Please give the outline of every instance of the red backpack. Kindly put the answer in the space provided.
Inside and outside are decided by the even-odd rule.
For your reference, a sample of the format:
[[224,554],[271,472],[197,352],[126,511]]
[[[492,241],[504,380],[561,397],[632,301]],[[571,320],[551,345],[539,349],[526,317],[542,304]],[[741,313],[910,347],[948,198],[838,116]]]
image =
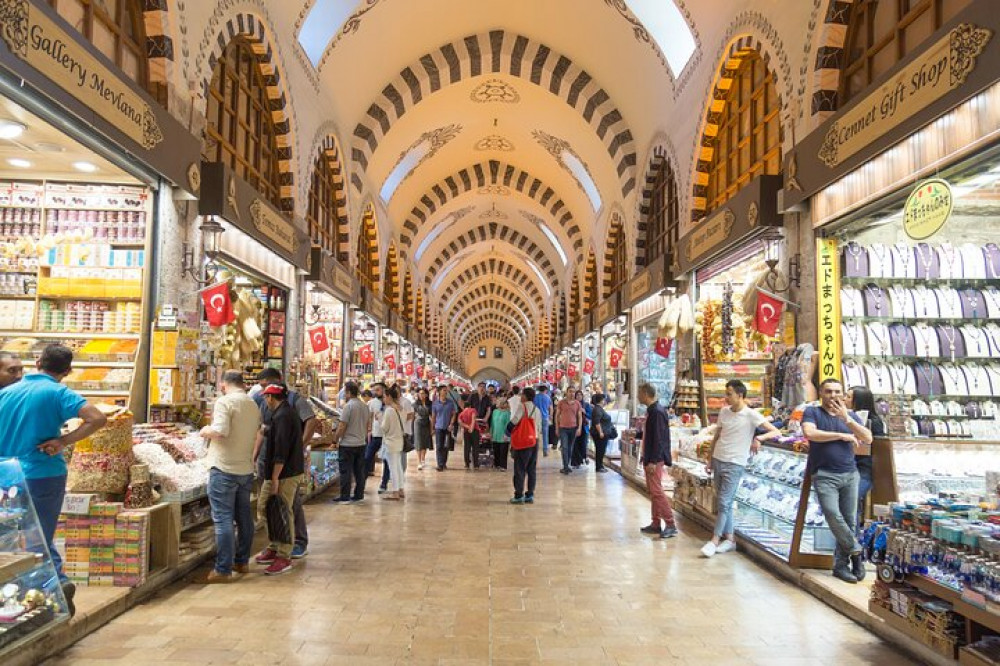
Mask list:
[[521,450],[533,448],[537,445],[537,436],[533,417],[528,416],[528,408],[525,406],[525,413],[515,427],[511,435],[511,448],[514,450]]

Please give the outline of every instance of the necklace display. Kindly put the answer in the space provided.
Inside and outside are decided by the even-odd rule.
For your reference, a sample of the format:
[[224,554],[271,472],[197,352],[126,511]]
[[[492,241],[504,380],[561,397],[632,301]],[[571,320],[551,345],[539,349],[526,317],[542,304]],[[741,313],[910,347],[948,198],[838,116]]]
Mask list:
[[914,277],[909,272],[912,256],[912,249],[908,246],[902,243],[896,243],[892,249],[892,257],[894,261],[894,269],[893,274],[898,277],[905,278]]
[[925,323],[921,323],[913,327],[915,335],[922,344],[923,350],[923,356],[929,358],[936,357],[940,355],[939,343],[936,331]]
[[935,256],[935,251],[926,243],[921,243],[916,246],[915,251],[920,262],[924,269],[924,273],[923,277],[928,279],[937,277],[937,275],[932,275],[933,270],[933,260]]
[[[938,368],[926,362],[920,362],[915,365],[916,372],[925,379],[927,390],[923,394],[932,399],[936,395],[935,388],[936,384],[935,380],[940,378],[940,373]],[[919,392],[919,384],[918,391]]]
[[[947,271],[941,270],[941,278],[961,278],[961,255],[950,243],[943,243],[937,249],[942,261],[942,270],[947,264]],[[956,262],[959,266],[956,272]]]
[[910,290],[902,287],[896,287],[894,286],[889,288],[890,300],[892,307],[892,316],[909,319],[915,317],[916,313],[914,302]]
[[869,248],[869,258],[874,254],[875,262],[870,261],[869,272],[873,277],[890,277],[893,275],[892,268],[892,258],[891,253],[883,244],[872,244]]
[[875,313],[868,312],[868,316],[881,317],[882,315],[884,292],[880,286],[873,284],[868,284],[865,288],[866,291],[872,299]]
[[865,375],[864,368],[859,364],[853,360],[849,360],[844,362],[842,367],[845,381],[849,386],[864,385],[865,379]]
[[842,316],[847,317],[858,317],[864,315],[864,309],[863,298],[861,294],[858,290],[851,287],[845,287],[841,289],[841,300]]
[[957,330],[952,326],[947,325],[939,327],[939,329],[944,336],[948,343],[948,349],[950,356],[951,362],[955,362],[956,346],[956,342]]
[[976,357],[980,358],[989,357],[989,340],[983,330],[970,324],[965,324],[960,330],[966,345],[966,353],[968,357]]
[[892,384],[894,392],[900,392],[912,395],[916,393],[915,378],[911,367],[904,363],[897,361],[889,364],[889,368],[892,376]]
[[862,247],[858,244],[854,242],[849,242],[846,247],[849,254],[853,259],[854,265],[854,275],[859,275],[861,268],[860,264],[863,251]]
[[845,341],[850,343],[849,347],[845,343],[845,354],[850,355],[865,355],[866,351],[864,338],[863,338],[860,324],[846,322],[842,324],[842,330],[844,335]]
[[962,314],[966,317],[971,316],[972,319],[978,319],[980,310],[979,309],[981,294],[975,289],[968,288],[959,293],[963,303],[968,305],[971,315],[966,315],[964,307]]
[[889,333],[891,337],[899,346],[900,351],[897,353],[894,348],[893,352],[895,355],[902,356],[908,356],[909,338],[910,329],[906,326],[901,324],[889,326]]
[[885,395],[891,393],[893,389],[891,372],[888,366],[880,360],[865,364],[866,375],[868,379],[868,386],[873,393],[881,395]]
[[939,317],[948,319],[960,318],[962,313],[961,298],[956,290],[948,288],[939,288],[935,290],[938,297],[939,311]]
[[1000,319],[1000,291],[993,287],[989,287],[982,291],[985,301],[988,319]]
[[914,288],[912,292],[915,308],[919,306],[919,316],[925,318],[938,318],[939,312],[937,297],[933,290],[924,285],[921,285]]
[[996,324],[989,324],[983,329],[987,339],[989,350],[988,356],[996,358],[1000,358],[1000,327]]
[[1000,247],[995,243],[988,243],[983,249],[987,275],[991,279],[1000,279]]
[[965,379],[965,375],[960,367],[950,364],[942,364],[940,367],[944,377],[946,385],[945,390],[946,394],[959,396],[968,394],[968,387]]
[[866,329],[870,340],[874,340],[881,352],[876,353],[875,350],[876,345],[869,343],[868,347],[871,355],[876,355],[887,356],[891,350],[891,346],[887,328],[885,324],[877,323],[871,323],[866,325]]
[[961,368],[966,380],[970,395],[976,396],[989,395],[989,376],[984,368],[973,362],[965,365]]

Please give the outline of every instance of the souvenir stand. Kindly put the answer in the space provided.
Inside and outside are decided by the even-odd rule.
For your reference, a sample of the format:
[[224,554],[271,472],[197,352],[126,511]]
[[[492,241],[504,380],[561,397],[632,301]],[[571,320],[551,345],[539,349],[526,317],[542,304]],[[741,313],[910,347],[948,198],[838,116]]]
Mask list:
[[350,342],[348,346],[350,357],[350,367],[349,374],[364,387],[376,381],[381,343],[381,323],[384,319],[386,308],[383,302],[367,288],[361,287],[361,307],[352,311],[351,315]]

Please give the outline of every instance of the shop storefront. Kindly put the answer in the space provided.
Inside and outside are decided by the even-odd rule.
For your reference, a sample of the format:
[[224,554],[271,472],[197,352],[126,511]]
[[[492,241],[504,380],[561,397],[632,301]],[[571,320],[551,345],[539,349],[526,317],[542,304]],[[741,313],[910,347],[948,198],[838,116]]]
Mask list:
[[[786,204],[797,207],[808,201],[817,244],[818,379],[838,378],[846,387],[869,387],[888,436],[872,444],[872,492],[866,514],[881,504],[888,546],[876,548],[872,560],[882,563],[865,610],[876,615],[915,644],[962,663],[989,663],[981,637],[1000,632],[1000,617],[991,588],[997,577],[952,575],[994,557],[988,539],[967,543],[962,540],[989,533],[988,517],[997,510],[1000,473],[1000,420],[1000,254],[994,208],[998,200],[1000,110],[995,102],[1000,91],[995,64],[1000,61],[1000,18],[988,3],[974,3],[927,41],[929,47],[904,59],[874,86],[804,139],[788,159],[797,172],[796,182],[786,184]],[[947,620],[960,630],[939,640],[915,618],[896,613],[890,598],[917,595],[948,605]],[[879,106],[883,88],[920,80],[927,85],[908,91],[897,106],[864,125],[855,122]],[[920,559],[920,569],[900,560],[897,550],[913,544],[918,532],[925,551],[945,554],[944,558]],[[949,73],[933,81],[919,78],[921,73],[942,66]],[[963,46],[962,58],[956,59],[956,46]],[[968,513],[969,506],[987,510]],[[848,135],[842,128],[859,127]]]
[[307,290],[308,294],[304,308],[304,353],[298,373],[302,380],[294,382],[299,388],[309,386],[309,395],[318,397],[331,404],[335,404],[337,395],[345,380],[345,347],[350,304],[360,301],[360,286],[347,269],[340,265],[330,253],[317,247],[313,247]]
[[348,348],[350,356],[350,376],[364,386],[368,386],[380,376],[382,339],[381,332],[387,309],[383,301],[375,294],[366,288],[362,288],[361,307],[352,311],[350,337]]

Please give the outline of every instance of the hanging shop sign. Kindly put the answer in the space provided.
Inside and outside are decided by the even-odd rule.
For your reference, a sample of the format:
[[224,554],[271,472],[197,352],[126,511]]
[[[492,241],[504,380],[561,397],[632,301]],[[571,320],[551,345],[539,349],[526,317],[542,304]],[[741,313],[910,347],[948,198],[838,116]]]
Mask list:
[[932,179],[921,183],[912,191],[905,203],[904,208],[903,228],[906,234],[914,240],[924,240],[936,234],[950,218],[953,207],[953,200],[952,191],[949,183],[942,179]]
[[360,302],[360,285],[350,272],[339,263],[330,252],[314,245],[311,250],[310,269],[308,280],[319,284],[340,300],[349,303],[356,304]]
[[673,275],[680,275],[704,264],[722,252],[744,241],[750,236],[758,234],[762,228],[781,226],[782,220],[777,210],[777,196],[782,184],[782,177],[763,175],[755,178],[738,192],[721,208],[696,223],[693,230],[681,238],[671,271]]
[[594,313],[594,320],[595,328],[600,328],[617,317],[621,311],[621,292],[616,292],[599,304]]
[[15,76],[17,90],[33,89],[50,98],[60,113],[69,112],[111,139],[148,166],[192,194],[197,194],[197,189],[188,176],[189,167],[200,159],[200,141],[188,131],[145,91],[119,73],[111,62],[45,3],[22,0],[0,0],[0,39],[5,47],[0,50],[0,64]]
[[317,354],[330,349],[330,344],[327,332],[326,326],[322,324],[315,327],[308,329],[308,333],[311,345],[312,351]]
[[386,304],[386,311],[385,320],[389,329],[398,334],[402,334],[401,321],[397,313],[390,309]]
[[626,284],[623,304],[625,309],[629,309],[653,294],[663,289],[666,284],[666,260],[662,255],[647,266]]
[[788,155],[785,162],[786,188],[784,203],[786,209],[803,201],[998,80],[995,62],[1000,61],[1000,41],[993,36],[1000,27],[1000,15],[993,2],[972,3],[948,22],[927,41],[929,46],[907,56],[869,87],[869,93],[849,103],[801,141]]
[[265,246],[279,256],[300,269],[307,270],[310,264],[311,243],[306,232],[289,220],[268,202],[264,201],[256,189],[233,172],[226,164],[202,162],[201,167],[201,195],[199,201],[199,214],[221,217]]
[[381,325],[386,325],[387,322],[388,306],[374,290],[364,289],[363,309]]
[[841,371],[840,324],[840,277],[839,273],[837,241],[832,238],[818,238],[817,242],[817,299],[819,315],[819,382],[831,378],[840,380]]
[[577,320],[574,327],[574,331],[575,339],[579,340],[592,330],[590,324],[590,314],[588,313]]

